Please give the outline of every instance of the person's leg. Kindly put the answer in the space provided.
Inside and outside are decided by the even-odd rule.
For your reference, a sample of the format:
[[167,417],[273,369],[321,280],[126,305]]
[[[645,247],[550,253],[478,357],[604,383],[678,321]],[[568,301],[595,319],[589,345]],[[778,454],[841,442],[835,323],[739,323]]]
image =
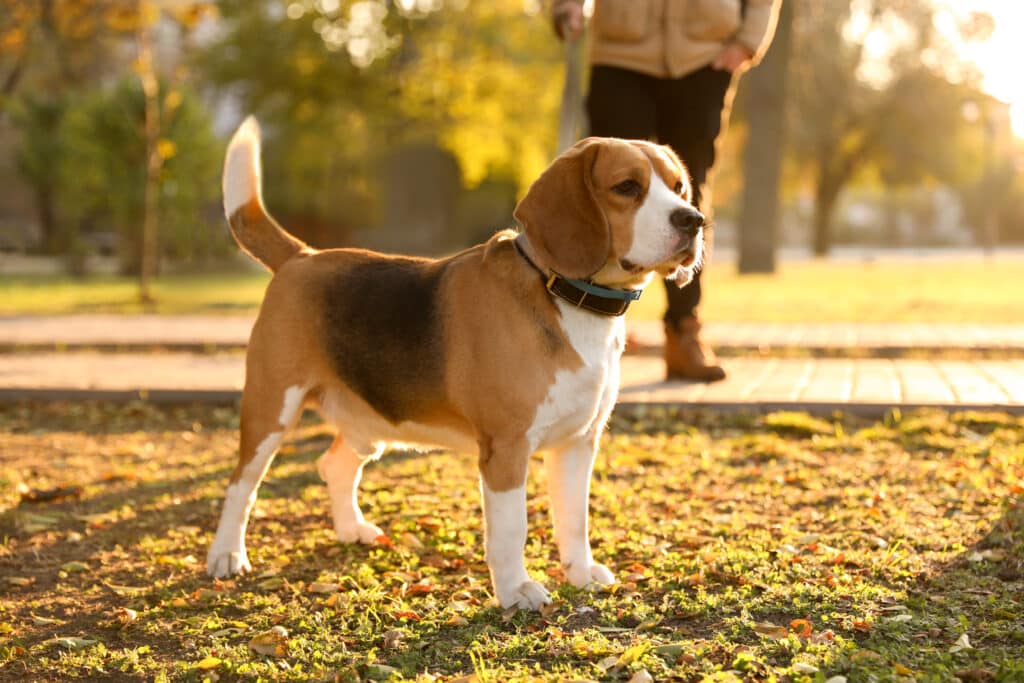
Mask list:
[[[687,166],[693,183],[693,201],[707,217],[712,213],[711,198],[707,183],[715,159],[716,143],[723,124],[727,121],[731,102],[731,74],[706,67],[680,79],[662,81],[659,93],[657,113],[657,134],[660,142],[672,146]],[[691,283],[681,289],[671,282],[665,281],[668,305],[665,314],[667,375],[671,378],[693,379],[703,381],[715,381],[725,378],[724,370],[716,364],[712,354],[700,344],[698,336],[700,326],[695,313],[702,294],[700,274],[698,270]]]
[[656,136],[656,93],[657,79],[633,71],[609,66],[596,65],[591,69],[590,84],[586,104],[589,121],[589,134],[595,136],[653,140]]

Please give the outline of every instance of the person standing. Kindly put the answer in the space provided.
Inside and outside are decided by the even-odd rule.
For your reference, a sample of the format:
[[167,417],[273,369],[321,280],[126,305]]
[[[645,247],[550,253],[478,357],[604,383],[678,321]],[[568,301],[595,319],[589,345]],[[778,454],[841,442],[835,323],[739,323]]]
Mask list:
[[[592,136],[653,140],[671,146],[687,166],[693,182],[695,205],[710,216],[711,199],[707,181],[714,162],[716,141],[727,122],[737,77],[747,68],[757,63],[768,49],[782,0],[594,0],[589,58],[591,69],[586,107]],[[668,304],[664,318],[666,374],[668,378],[714,382],[726,376],[711,351],[701,344],[697,309],[702,292],[699,272],[690,284],[681,289],[666,280]],[[563,40],[575,40],[581,35],[584,23],[583,0],[553,0],[550,11],[557,35]]]

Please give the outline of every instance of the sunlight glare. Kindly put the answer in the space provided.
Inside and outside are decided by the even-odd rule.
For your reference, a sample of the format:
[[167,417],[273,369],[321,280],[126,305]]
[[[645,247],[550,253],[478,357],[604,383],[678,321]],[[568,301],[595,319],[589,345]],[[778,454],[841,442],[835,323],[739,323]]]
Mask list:
[[1019,0],[975,0],[968,9],[957,3],[950,3],[948,9],[958,17],[964,17],[971,11],[985,11],[993,17],[995,25],[992,35],[985,41],[961,43],[961,53],[977,66],[983,77],[982,87],[985,92],[1010,105],[1010,123],[1015,136],[1024,138],[1024,79],[1021,75],[1019,51],[1021,37],[1024,33],[1024,3]]

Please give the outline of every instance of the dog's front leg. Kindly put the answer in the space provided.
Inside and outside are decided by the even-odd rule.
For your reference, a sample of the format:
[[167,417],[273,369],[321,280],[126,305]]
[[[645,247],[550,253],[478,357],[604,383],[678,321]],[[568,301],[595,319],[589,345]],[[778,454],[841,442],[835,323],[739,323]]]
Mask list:
[[529,450],[521,438],[507,444],[491,439],[482,439],[480,448],[481,487],[485,520],[485,554],[496,596],[502,607],[517,607],[534,610],[550,602],[550,595],[544,586],[530,579],[524,564],[524,550],[527,536],[526,475]]
[[579,588],[592,583],[613,584],[615,579],[613,574],[605,565],[593,562],[588,533],[588,509],[589,489],[593,464],[597,448],[597,435],[591,434],[561,449],[550,451],[545,455],[545,466],[547,474],[555,536],[562,566],[568,581]]

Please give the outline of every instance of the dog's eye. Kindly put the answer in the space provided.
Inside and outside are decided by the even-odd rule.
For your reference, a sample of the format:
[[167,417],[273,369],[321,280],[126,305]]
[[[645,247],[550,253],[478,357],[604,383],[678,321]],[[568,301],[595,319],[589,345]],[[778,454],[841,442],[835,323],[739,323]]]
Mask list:
[[684,189],[684,185],[682,181],[680,180],[678,181],[677,181],[675,185],[674,190],[676,194],[682,194]]
[[613,191],[620,195],[634,198],[640,195],[642,189],[640,185],[637,181],[630,179],[623,181],[612,187]]

